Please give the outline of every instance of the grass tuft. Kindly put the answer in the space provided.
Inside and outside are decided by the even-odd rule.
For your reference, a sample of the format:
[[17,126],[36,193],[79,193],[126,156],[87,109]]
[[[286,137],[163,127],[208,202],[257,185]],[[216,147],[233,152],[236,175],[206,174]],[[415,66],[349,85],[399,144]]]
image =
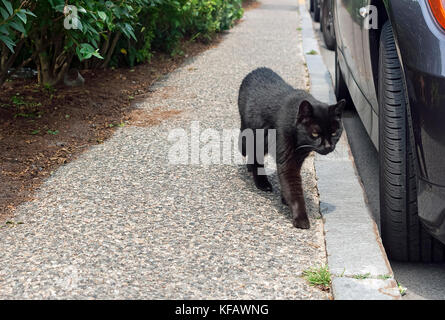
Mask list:
[[400,284],[397,280],[397,285],[400,293],[402,297],[403,296],[406,295],[407,288],[402,286],[402,284]]
[[331,283],[331,275],[328,269],[327,265],[316,268],[310,268],[304,271],[303,270],[303,275],[305,278],[310,284],[310,285],[320,287],[321,289],[325,291],[329,291]]
[[366,279],[370,277],[370,273],[365,273],[367,274],[361,274],[353,275],[353,278],[356,279]]

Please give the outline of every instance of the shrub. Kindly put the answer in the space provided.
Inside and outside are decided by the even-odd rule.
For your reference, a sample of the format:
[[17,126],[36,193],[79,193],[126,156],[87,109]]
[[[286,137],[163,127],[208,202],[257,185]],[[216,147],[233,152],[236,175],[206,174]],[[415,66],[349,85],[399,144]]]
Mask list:
[[113,1],[97,0],[71,0],[68,7],[65,0],[0,0],[0,42],[1,46],[0,65],[0,85],[5,81],[8,71],[13,65],[22,66],[31,62],[38,68],[38,82],[43,85],[53,85],[59,82],[70,67],[81,63],[87,68],[106,68],[110,63],[116,66],[124,64],[129,65],[149,61],[154,50],[172,53],[176,50],[181,39],[188,37],[193,39],[208,40],[217,32],[230,28],[235,20],[242,17],[241,0],[117,0]]
[[0,15],[2,19],[0,22],[0,71],[0,86],[6,79],[8,74],[8,70],[13,66],[20,54],[20,52],[25,43],[27,34],[30,28],[28,21],[28,17],[36,16],[30,11],[26,9],[26,1],[12,1],[2,0],[0,3]]

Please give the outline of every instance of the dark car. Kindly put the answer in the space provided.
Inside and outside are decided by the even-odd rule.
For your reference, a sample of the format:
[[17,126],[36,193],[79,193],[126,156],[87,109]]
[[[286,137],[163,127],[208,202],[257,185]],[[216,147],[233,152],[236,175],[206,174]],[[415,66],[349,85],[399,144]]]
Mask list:
[[333,14],[336,44],[335,92],[338,99],[350,97],[372,141],[379,152],[380,170],[380,207],[381,235],[386,251],[391,259],[403,261],[443,261],[445,236],[445,5],[443,0],[333,0]]
[[320,0],[308,0],[308,4],[310,15],[311,13],[312,18],[315,22],[319,22],[320,20]]
[[316,22],[320,22],[320,28],[323,35],[323,39],[326,46],[329,50],[335,50],[336,44],[334,26],[333,14],[333,10],[334,0],[309,0],[309,5],[308,5],[312,18]]
[[334,4],[334,0],[320,0],[320,28],[322,32],[325,45],[330,50],[335,50],[336,46],[333,9]]

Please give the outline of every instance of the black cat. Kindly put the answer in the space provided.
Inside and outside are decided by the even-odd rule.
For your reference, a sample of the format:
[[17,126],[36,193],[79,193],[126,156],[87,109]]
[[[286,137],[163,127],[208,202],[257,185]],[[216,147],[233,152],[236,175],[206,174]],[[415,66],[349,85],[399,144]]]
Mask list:
[[[328,105],[317,100],[304,90],[295,89],[285,82],[279,75],[267,68],[258,68],[247,75],[242,82],[239,92],[238,105],[241,118],[240,149],[243,156],[247,156],[248,170],[252,172],[255,184],[260,190],[271,191],[272,187],[264,172],[264,155],[268,153],[268,129],[275,129],[276,139],[276,160],[279,180],[281,187],[282,201],[290,206],[293,218],[293,225],[298,228],[308,229],[310,225],[305,206],[300,170],[304,160],[312,150],[324,155],[333,151],[343,131],[341,120],[341,114],[345,105],[345,99],[334,105]],[[252,129],[255,143],[249,147],[245,129]]]

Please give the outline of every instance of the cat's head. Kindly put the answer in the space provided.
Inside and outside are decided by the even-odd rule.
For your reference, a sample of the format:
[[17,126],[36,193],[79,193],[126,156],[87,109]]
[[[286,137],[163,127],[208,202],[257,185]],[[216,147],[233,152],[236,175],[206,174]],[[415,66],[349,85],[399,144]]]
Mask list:
[[325,155],[333,151],[342,133],[343,129],[341,117],[346,102],[344,99],[333,105],[329,105],[322,103],[316,103],[305,100],[300,103],[296,124],[297,128],[298,142],[299,147],[308,149],[309,148],[323,155]]

